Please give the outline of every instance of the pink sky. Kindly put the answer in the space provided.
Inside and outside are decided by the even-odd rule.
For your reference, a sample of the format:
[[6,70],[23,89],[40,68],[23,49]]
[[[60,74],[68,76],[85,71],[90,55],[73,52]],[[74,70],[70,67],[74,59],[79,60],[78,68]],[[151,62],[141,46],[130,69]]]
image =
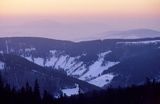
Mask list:
[[145,28],[160,30],[160,0],[0,0],[0,37],[21,36],[37,36],[44,37],[67,40],[72,40],[74,41],[96,36],[98,34],[108,31],[126,30],[130,29]]

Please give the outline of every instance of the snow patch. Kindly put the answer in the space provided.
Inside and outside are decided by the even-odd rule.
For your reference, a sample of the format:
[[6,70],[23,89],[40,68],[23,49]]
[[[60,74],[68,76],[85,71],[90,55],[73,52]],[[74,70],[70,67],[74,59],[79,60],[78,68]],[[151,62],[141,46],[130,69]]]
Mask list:
[[50,50],[51,57],[45,60],[44,59],[39,57],[37,58],[32,58],[32,56],[27,56],[29,57],[21,56],[23,57],[30,61],[35,63],[41,66],[52,67],[56,69],[62,69],[67,72],[68,75],[72,75],[79,76],[85,72],[86,71],[85,64],[84,66],[83,62],[77,60],[82,56],[71,57],[68,55],[63,55],[59,54],[62,53],[57,51],[58,50]]
[[59,57],[56,63],[55,67],[56,69],[63,68],[65,67],[66,61],[68,56],[66,56],[68,55],[64,56],[63,55]]
[[84,64],[83,66],[82,66],[72,73],[73,76],[79,76],[83,74],[84,72],[85,74],[86,68]]
[[106,62],[104,66],[102,66],[104,60],[102,59],[101,59],[97,61],[89,67],[89,71],[81,77],[79,78],[82,80],[87,80],[88,81],[99,76],[106,70],[107,70],[112,67],[120,63],[118,62],[112,62],[108,61],[107,64]]
[[106,85],[110,83],[114,77],[114,75],[112,74],[106,74],[104,75],[103,75],[99,77],[97,77],[97,78],[90,81],[88,82],[91,84],[95,85],[99,87],[104,87],[104,85]]
[[54,55],[57,51],[55,50],[50,50],[49,52]]
[[5,63],[4,63],[0,61],[0,70],[4,70]]
[[[93,63],[93,64],[89,66],[88,71],[88,72],[84,74],[84,75],[79,78],[80,80],[84,80],[88,81],[101,75],[104,71],[109,69],[109,68],[114,66],[120,63],[118,62],[113,62],[109,61],[105,62],[105,64],[104,61],[105,55],[109,54],[110,53],[112,52],[110,51],[102,53],[101,53],[97,56],[99,56],[99,59]],[[104,62],[104,65],[103,64]]]
[[23,56],[21,57],[23,57],[28,60],[28,61],[33,62],[38,65],[43,66],[44,66],[44,59],[39,57],[37,58],[33,58],[30,56],[27,57]]
[[[67,73],[69,75],[78,75],[78,76],[80,75],[85,71],[84,68],[83,62],[78,62],[77,60],[82,56],[71,57],[68,55],[59,55],[59,56],[57,55],[58,51],[54,50],[50,50],[50,52],[52,55],[52,57],[46,60],[45,66],[49,67],[53,67],[57,69],[64,69]],[[83,53],[82,55],[84,55]],[[76,69],[78,70],[75,70]]]
[[79,93],[79,86],[80,85],[76,84],[76,88],[66,89],[62,89],[62,91],[63,95],[70,96],[74,95],[78,95]]
[[1,51],[0,50],[0,54],[3,54],[5,52]]
[[108,54],[112,52],[110,49],[109,51],[101,53],[98,55],[99,57],[103,58]]
[[148,41],[143,41],[131,42],[118,42],[115,44],[124,44],[128,45],[137,44],[156,44],[160,43],[160,40],[150,40]]
[[35,63],[41,66],[44,66],[44,59],[39,57],[38,58],[34,58],[34,63]]
[[82,56],[86,56],[87,54],[88,53],[83,53]]
[[8,41],[7,40],[5,41],[7,54],[9,53]]
[[58,59],[56,56],[56,52],[58,51],[55,50],[51,50],[48,52],[50,52],[52,56],[46,60],[45,65],[45,66],[50,67],[54,67],[54,66]]
[[[29,57],[27,57],[21,56],[27,59],[29,61],[33,62],[33,60],[31,56]],[[36,62],[36,64],[37,64],[37,63]]]
[[34,51],[37,49],[35,48],[27,48],[26,47],[25,52],[29,52]]
[[31,72],[38,73],[38,71],[36,70],[31,70],[33,71]]

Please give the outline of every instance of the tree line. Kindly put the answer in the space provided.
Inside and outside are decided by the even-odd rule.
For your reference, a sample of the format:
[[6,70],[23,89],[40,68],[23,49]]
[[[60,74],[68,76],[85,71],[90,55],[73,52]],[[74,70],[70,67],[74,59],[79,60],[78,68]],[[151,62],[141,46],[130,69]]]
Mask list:
[[34,88],[31,87],[28,83],[20,89],[18,90],[15,89],[17,88],[11,88],[9,84],[4,84],[0,76],[0,104],[160,104],[160,83],[154,80],[150,81],[149,78],[144,85],[135,86],[135,85],[128,87],[124,88],[118,87],[120,88],[115,88],[109,87],[107,90],[97,91],[86,93],[81,93],[78,95],[73,96],[69,97],[65,96],[60,96],[59,98],[55,98],[50,94],[46,91],[44,91],[43,95],[41,95],[39,85],[37,79],[35,82]]
[[39,83],[38,85],[38,80],[35,81],[34,88],[31,87],[28,82],[27,82],[25,86],[24,86],[20,89],[17,90],[17,89],[13,87],[12,89],[11,86],[9,84],[5,84],[0,76],[0,104],[54,104],[54,101],[52,95],[50,94],[46,91],[44,91],[43,95],[41,95],[40,90]]

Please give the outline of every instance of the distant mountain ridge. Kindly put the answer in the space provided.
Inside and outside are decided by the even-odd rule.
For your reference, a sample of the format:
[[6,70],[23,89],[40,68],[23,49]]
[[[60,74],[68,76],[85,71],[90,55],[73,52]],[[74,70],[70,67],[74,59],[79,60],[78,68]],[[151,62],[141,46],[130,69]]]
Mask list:
[[[53,69],[65,71],[67,75],[81,80],[100,87],[106,87],[110,85],[113,86],[128,86],[134,84],[140,84],[144,82],[147,77],[159,79],[160,68],[159,64],[160,60],[159,56],[160,54],[160,38],[155,38],[133,39],[109,39],[89,41],[78,42],[64,41],[42,38],[23,38],[0,38],[0,53],[4,53],[13,54],[20,56],[30,61],[43,67],[47,67]],[[145,70],[148,72],[144,75]],[[149,62],[150,64],[145,65]],[[135,61],[138,60],[139,62]]]
[[98,36],[100,37],[98,38],[111,39],[136,39],[145,38],[149,38],[160,37],[160,31],[156,30],[148,29],[143,28],[145,29],[135,29],[124,31],[112,31],[100,33]]

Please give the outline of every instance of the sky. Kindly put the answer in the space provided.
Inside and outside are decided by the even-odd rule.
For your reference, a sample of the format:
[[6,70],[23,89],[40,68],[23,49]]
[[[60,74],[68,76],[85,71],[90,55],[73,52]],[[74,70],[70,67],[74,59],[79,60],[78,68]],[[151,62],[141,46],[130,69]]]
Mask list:
[[40,37],[44,37],[63,40],[71,40],[73,41],[84,40],[88,38],[96,37],[99,34],[103,33],[107,31],[114,31],[134,29],[143,28],[147,28],[151,29],[160,30],[160,0],[0,0],[0,37],[23,36]]

